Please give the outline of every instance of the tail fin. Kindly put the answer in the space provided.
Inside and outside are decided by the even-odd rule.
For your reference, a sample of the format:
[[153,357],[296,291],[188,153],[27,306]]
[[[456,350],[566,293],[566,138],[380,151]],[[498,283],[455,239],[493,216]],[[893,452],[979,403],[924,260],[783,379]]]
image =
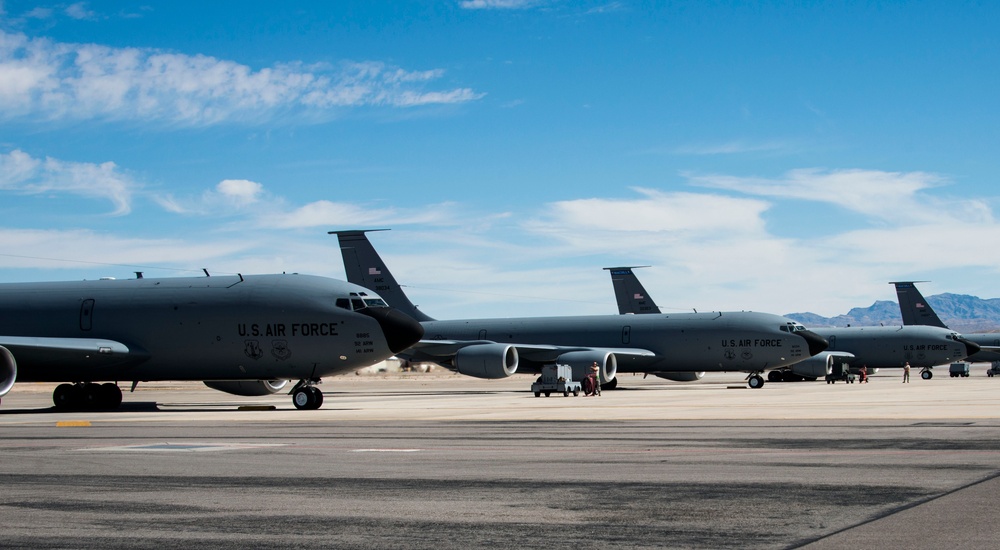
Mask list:
[[632,270],[633,269],[649,266],[633,266],[629,267],[623,267],[603,268],[610,272],[620,314],[660,314],[660,309],[649,296]]
[[351,230],[347,231],[330,231],[329,234],[336,234],[340,243],[343,260],[348,281],[374,291],[392,307],[421,322],[434,320],[419,310],[408,298],[366,236],[367,231],[385,231],[383,230]]
[[904,325],[920,325],[947,328],[915,286],[914,282],[892,282],[896,289],[900,310]]

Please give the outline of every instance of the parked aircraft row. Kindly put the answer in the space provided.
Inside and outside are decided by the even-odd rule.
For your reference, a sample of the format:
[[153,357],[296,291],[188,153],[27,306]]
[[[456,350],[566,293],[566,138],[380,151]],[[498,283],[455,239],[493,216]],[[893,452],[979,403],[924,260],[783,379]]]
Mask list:
[[980,346],[940,326],[862,327],[851,329],[808,329],[787,317],[753,312],[660,313],[629,267],[611,269],[620,312],[645,314],[489,319],[434,320],[412,304],[368,239],[366,230],[330,232],[338,237],[349,282],[296,274],[201,277],[0,284],[0,398],[18,382],[61,382],[52,393],[56,408],[117,408],[123,400],[119,383],[167,380],[198,380],[217,390],[249,397],[287,391],[298,409],[317,409],[324,401],[317,385],[323,377],[354,371],[394,355],[411,362],[434,362],[470,376],[501,379],[517,372],[538,372],[543,365],[557,363],[572,366],[574,379],[582,378],[595,362],[606,387],[615,387],[618,372],[646,373],[678,381],[698,380],[707,372],[747,372],[749,387],[763,387],[765,371],[769,380],[823,376],[835,361],[868,364],[870,368],[900,367],[907,360],[917,369],[950,362],[977,353]]
[[[921,369],[922,378],[928,379],[932,377],[931,367],[964,359],[979,354],[981,345],[943,326],[943,322],[934,327],[929,323],[906,323],[907,316],[904,312],[904,326],[816,327],[809,329],[829,341],[828,349],[818,354],[813,361],[799,363],[771,371],[768,380],[779,381],[823,378],[836,361],[855,369],[866,366],[870,372],[884,368],[901,368],[908,362],[912,368]],[[643,287],[633,271],[634,267],[609,268],[620,313],[645,314],[659,312],[658,307]],[[817,368],[819,358],[826,358],[826,364]],[[906,301],[901,293],[900,298],[901,309]]]

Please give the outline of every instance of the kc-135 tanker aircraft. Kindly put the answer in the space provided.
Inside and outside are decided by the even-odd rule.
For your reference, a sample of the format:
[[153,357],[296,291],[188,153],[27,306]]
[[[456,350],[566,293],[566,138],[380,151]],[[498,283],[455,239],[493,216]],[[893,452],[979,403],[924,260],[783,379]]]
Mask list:
[[[903,324],[909,326],[929,326],[947,328],[927,301],[916,287],[914,281],[906,281],[902,282],[892,282],[896,289]],[[988,333],[963,333],[964,338],[978,344],[981,348],[979,352],[970,355],[965,359],[970,362],[1000,362],[1000,333]],[[929,379],[932,375],[930,371],[924,371],[921,376]]]
[[[979,345],[950,330],[932,326],[869,326],[855,327],[810,328],[829,342],[829,349],[819,354],[811,361],[793,364],[781,369],[772,370],[767,377],[771,381],[784,381],[822,378],[829,374],[835,361],[849,365],[852,371],[866,365],[870,372],[880,368],[900,368],[908,361],[912,368],[922,369],[924,379],[930,378],[930,367],[961,360],[979,351]],[[604,268],[610,271],[620,313],[658,313],[658,308],[649,296],[630,267]]]
[[695,371],[740,371],[752,373],[750,379],[763,383],[760,373],[805,361],[827,348],[826,340],[789,319],[772,314],[747,312],[715,312],[629,316],[611,315],[520,318],[435,320],[422,313],[410,301],[366,236],[368,230],[330,231],[338,236],[348,280],[378,293],[393,307],[420,321],[427,337],[398,356],[414,362],[433,362],[467,375],[482,378],[503,378],[518,372],[537,372],[546,364],[571,365],[574,380],[581,380],[595,361],[599,366],[601,380],[611,387],[617,384],[616,372],[637,372],[679,376]]
[[290,393],[298,409],[318,409],[324,396],[314,385],[321,377],[348,372],[379,362],[419,341],[424,331],[415,320],[387,306],[376,293],[349,283],[322,277],[294,274],[249,275],[170,278],[141,278],[134,279],[0,284],[0,397],[7,394],[16,382],[65,382],[54,389],[53,399],[57,408],[118,408],[123,398],[117,382],[132,381],[132,390],[139,381],[201,380],[214,389],[243,396],[265,395],[282,391],[289,380],[299,380]]

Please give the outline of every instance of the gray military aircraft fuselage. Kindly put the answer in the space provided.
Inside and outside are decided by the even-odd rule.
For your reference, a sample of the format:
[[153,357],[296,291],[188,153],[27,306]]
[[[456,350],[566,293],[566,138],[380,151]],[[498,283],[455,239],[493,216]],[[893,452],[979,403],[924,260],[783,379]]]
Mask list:
[[738,312],[623,316],[617,315],[445,320],[433,320],[412,304],[362,231],[335,231],[340,242],[348,280],[377,292],[393,307],[420,321],[425,331],[425,338],[400,355],[416,362],[435,362],[467,375],[483,378],[503,378],[518,372],[537,372],[545,364],[563,364],[572,367],[574,380],[583,379],[592,363],[598,363],[601,382],[615,383],[616,372],[709,371],[747,371],[757,373],[793,364],[822,351],[827,345],[823,339],[786,318],[766,313]]
[[710,312],[632,316],[614,315],[423,321],[426,338],[407,352],[414,361],[440,361],[443,356],[455,355],[448,363],[462,373],[485,378],[502,378],[514,373],[520,362],[522,370],[537,371],[543,364],[558,363],[574,366],[575,379],[595,360],[602,368],[602,380],[612,380],[616,372],[649,373],[671,371],[742,371],[761,372],[789,365],[821,352],[826,344],[789,320],[772,314],[751,312]]
[[[869,327],[812,328],[809,329],[829,341],[829,348],[815,356],[781,370],[772,370],[767,377],[771,381],[794,380],[822,378],[831,371],[834,362],[841,362],[855,370],[864,365],[871,371],[881,368],[901,368],[908,361],[913,368],[926,369],[927,374],[932,366],[959,360],[978,351],[978,345],[965,339],[956,332],[936,327],[894,326],[873,326]],[[647,313],[656,310],[655,304],[649,296],[630,267],[605,268],[610,271],[620,312]],[[678,379],[667,373],[658,375],[665,378]],[[759,383],[751,378],[750,383],[753,388]]]
[[[928,302],[922,295],[915,285],[915,281],[891,282],[895,286],[903,322],[907,326],[929,326],[947,328]],[[995,333],[963,333],[963,338],[975,343],[981,347],[980,351],[970,355],[965,359],[970,362],[1000,362],[1000,334]],[[931,378],[931,372],[925,371],[920,374],[926,378]]]
[[850,363],[855,368],[866,364],[868,369],[879,368],[902,368],[907,361],[914,368],[926,368],[961,360],[979,350],[976,344],[965,340],[956,332],[934,327],[902,326],[869,326],[867,327],[810,328],[831,342],[827,352],[843,351],[854,355],[855,359]]
[[75,407],[90,404],[116,408],[122,400],[117,381],[196,380],[222,391],[244,395],[262,395],[280,390],[286,380],[300,380],[292,395],[297,408],[319,408],[323,395],[312,385],[322,377],[352,371],[385,359],[418,341],[423,332],[416,321],[385,305],[375,293],[344,281],[305,275],[263,275],[0,284],[0,397],[8,392],[15,382],[68,382],[57,387],[53,397],[57,406]]

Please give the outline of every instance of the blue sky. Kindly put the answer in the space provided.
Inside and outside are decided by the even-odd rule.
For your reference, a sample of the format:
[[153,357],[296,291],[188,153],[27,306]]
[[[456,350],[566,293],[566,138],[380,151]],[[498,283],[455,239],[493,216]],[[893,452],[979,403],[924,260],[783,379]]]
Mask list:
[[525,0],[276,2],[45,2],[0,1],[0,281],[127,277],[138,268],[148,276],[285,271],[344,277],[333,229],[392,228],[371,238],[416,302],[436,318],[616,313],[606,265],[651,265],[639,273],[651,295],[669,311],[749,309],[779,313],[810,311],[829,316],[895,296],[888,280],[925,279],[924,294],[951,292],[995,298],[1000,260],[996,259],[1000,120],[1000,5],[986,2],[675,2]]

